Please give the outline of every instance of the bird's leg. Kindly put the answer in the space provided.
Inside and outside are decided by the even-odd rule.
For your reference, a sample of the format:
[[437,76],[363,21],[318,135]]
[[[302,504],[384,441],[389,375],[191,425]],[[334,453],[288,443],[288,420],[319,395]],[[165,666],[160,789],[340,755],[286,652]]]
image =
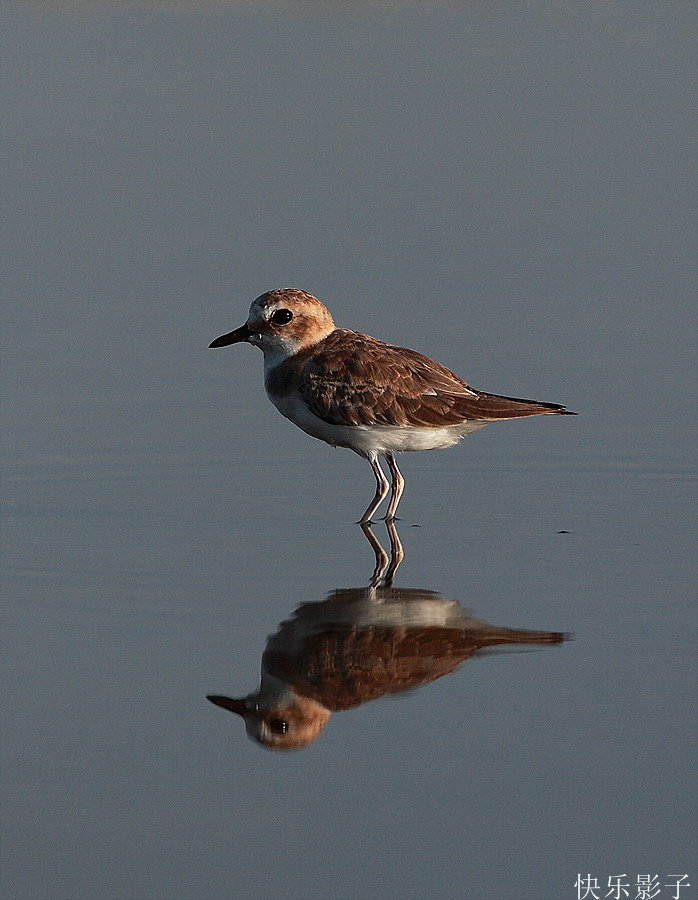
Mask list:
[[386,521],[392,521],[395,517],[395,513],[404,488],[405,481],[399,470],[392,452],[385,455],[392,478],[392,489],[391,496],[387,512],[385,518]]
[[360,524],[364,524],[370,522],[372,516],[389,491],[389,483],[379,464],[377,455],[370,455],[368,460],[373,470],[376,480],[376,492],[373,499],[360,520]]

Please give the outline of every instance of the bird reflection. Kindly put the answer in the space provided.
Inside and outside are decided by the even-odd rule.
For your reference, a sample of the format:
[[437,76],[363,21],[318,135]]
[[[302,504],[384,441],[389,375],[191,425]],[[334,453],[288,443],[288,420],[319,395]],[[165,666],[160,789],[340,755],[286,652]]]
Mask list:
[[258,689],[241,699],[209,694],[208,700],[243,717],[248,736],[268,749],[287,750],[304,747],[319,736],[332,712],[347,710],[386,695],[395,695],[424,685],[454,671],[464,660],[498,644],[558,644],[568,637],[563,633],[511,629],[496,626],[474,617],[456,602],[430,590],[392,588],[391,581],[403,554],[393,522],[389,530],[392,551],[388,557],[369,526],[363,527],[376,555],[376,565],[369,587],[332,590],[324,601],[305,602],[268,638],[261,665],[261,683]]

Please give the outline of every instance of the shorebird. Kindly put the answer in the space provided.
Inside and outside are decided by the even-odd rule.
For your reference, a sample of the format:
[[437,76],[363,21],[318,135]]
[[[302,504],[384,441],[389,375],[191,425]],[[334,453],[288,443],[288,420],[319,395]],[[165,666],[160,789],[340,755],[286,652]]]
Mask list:
[[[264,374],[266,393],[279,412],[307,433],[333,446],[348,447],[370,463],[376,480],[376,493],[359,522],[367,524],[390,490],[391,494],[385,519],[392,522],[405,484],[394,457],[397,452],[445,448],[457,443],[462,437],[496,421],[535,415],[572,414],[562,405],[508,397],[477,391],[447,368],[414,350],[394,346],[355,331],[336,328],[328,309],[310,293],[294,289],[278,289],[264,293],[252,302],[246,324],[213,340],[210,349],[245,341],[260,348],[264,355]],[[383,456],[391,475],[390,485],[378,461]]]

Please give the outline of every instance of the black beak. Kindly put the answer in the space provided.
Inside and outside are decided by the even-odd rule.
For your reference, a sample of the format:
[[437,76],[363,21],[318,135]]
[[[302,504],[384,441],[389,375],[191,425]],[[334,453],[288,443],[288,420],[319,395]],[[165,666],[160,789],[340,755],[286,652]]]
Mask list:
[[207,699],[214,704],[225,709],[233,712],[244,717],[247,707],[244,699],[237,699],[219,695],[207,695],[206,698]]
[[239,328],[226,334],[220,336],[213,341],[209,346],[209,348],[217,348],[230,345],[234,343],[247,341],[249,339],[251,332],[247,325],[247,323]]

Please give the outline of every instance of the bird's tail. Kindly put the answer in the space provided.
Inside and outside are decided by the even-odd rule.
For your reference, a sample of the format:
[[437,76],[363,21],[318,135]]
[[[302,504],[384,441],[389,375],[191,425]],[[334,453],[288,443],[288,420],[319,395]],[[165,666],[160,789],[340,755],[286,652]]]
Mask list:
[[490,626],[489,630],[483,633],[482,637],[476,638],[479,649],[505,644],[557,644],[572,640],[572,634],[565,632],[548,632],[528,630],[521,630]]
[[568,410],[562,405],[518,398],[514,398],[482,392],[478,392],[477,397],[459,399],[458,410],[466,419],[475,419],[496,420],[548,414],[575,415],[577,414]]

